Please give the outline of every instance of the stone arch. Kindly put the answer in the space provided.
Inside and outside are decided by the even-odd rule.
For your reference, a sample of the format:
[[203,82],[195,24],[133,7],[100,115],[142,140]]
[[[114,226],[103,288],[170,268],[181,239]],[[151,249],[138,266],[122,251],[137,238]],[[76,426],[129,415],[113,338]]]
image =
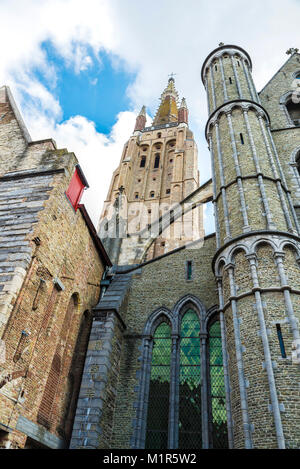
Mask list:
[[275,251],[274,246],[269,240],[261,240],[256,243],[255,248],[255,252],[257,255],[257,274],[260,287],[264,288],[268,288],[276,286],[280,286],[280,281],[278,271],[278,269],[274,255]]
[[227,263],[235,263],[234,261],[235,257],[239,252],[243,251],[246,256],[249,252],[248,253],[248,248],[246,245],[242,244],[237,244],[239,245],[235,245],[230,251],[227,258]]
[[277,250],[277,246],[274,241],[268,238],[261,238],[257,240],[256,240],[252,243],[250,252],[252,253],[252,252],[256,254],[257,250],[257,248],[261,245],[267,245],[271,246],[271,247],[274,252]]
[[268,126],[270,123],[270,119],[268,114],[259,104],[255,104],[252,102],[244,101],[238,102],[234,101],[228,103],[220,108],[217,108],[213,113],[206,125],[205,132],[206,138],[208,141],[208,129],[210,129],[212,124],[214,126],[219,120],[221,116],[229,112],[232,112],[233,109],[240,109],[243,111],[247,111],[252,110],[262,117],[265,121]]
[[[282,252],[284,253],[283,264],[286,275],[288,279],[289,286],[295,290],[299,290],[299,283],[300,263],[299,250],[293,243],[287,242],[282,244]],[[297,300],[298,304],[299,304],[299,299]]]
[[176,145],[176,139],[174,138],[169,139],[166,143],[166,147],[169,149],[167,150],[171,149],[172,150]]
[[290,90],[284,93],[284,94],[280,96],[279,101],[280,104],[284,104],[285,105],[288,100],[292,95],[293,91]]
[[151,314],[148,318],[144,328],[144,335],[152,335],[158,325],[166,318],[167,322],[171,325],[172,328],[173,322],[173,318],[172,313],[169,309],[164,307],[160,307],[151,313]]
[[217,317],[219,317],[219,312],[218,305],[214,305],[206,312],[205,321],[204,326],[205,324],[205,329],[208,333],[209,324],[210,325],[213,320]]
[[231,262],[234,266],[234,271],[233,271],[235,286],[236,294],[240,295],[241,294],[248,292],[249,288],[249,281],[251,284],[251,271],[249,261],[246,256],[248,252],[245,246],[240,245],[235,247],[231,254]]
[[300,249],[298,245],[292,241],[287,239],[286,239],[282,241],[281,242],[279,245],[279,249],[280,251],[284,251],[285,248],[289,247],[293,250],[294,250],[297,255],[298,259],[300,256]]
[[297,164],[298,156],[300,159],[300,145],[296,147],[293,151],[290,158],[290,164]]
[[222,270],[226,264],[226,259],[223,255],[221,258],[219,258],[215,266],[215,274],[216,276],[220,276]]
[[179,333],[180,324],[183,316],[189,307],[193,307],[198,317],[202,331],[206,312],[206,309],[204,305],[194,294],[188,294],[183,296],[180,300],[177,301],[173,308],[174,324],[176,328],[176,333]]
[[186,294],[176,302],[174,306],[173,311],[174,316],[179,316],[180,312],[181,309],[188,303],[192,303],[196,308],[199,312],[201,314],[205,314],[206,310],[205,306],[204,305],[195,295],[191,294]]
[[77,336],[67,379],[67,388],[70,392],[65,393],[64,411],[61,426],[63,429],[67,444],[71,437],[72,430],[76,411],[76,406],[79,395],[81,381],[85,360],[91,328],[92,327],[93,315],[91,311],[87,309],[82,312]]
[[[288,110],[289,105],[292,101],[292,98],[294,91],[289,90],[280,97],[279,102],[280,105],[287,119],[289,126],[293,127],[297,124],[295,124],[295,120],[292,116],[289,109]],[[300,104],[296,103],[296,105],[298,104],[298,109],[300,113]],[[297,117],[296,120],[298,119],[299,122],[299,117]]]

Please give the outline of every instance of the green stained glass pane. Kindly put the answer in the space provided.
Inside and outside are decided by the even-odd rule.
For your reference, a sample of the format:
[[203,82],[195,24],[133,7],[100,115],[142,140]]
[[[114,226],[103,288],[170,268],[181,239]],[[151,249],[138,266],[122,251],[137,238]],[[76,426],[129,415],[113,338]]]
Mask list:
[[154,335],[154,339],[152,355],[150,384],[149,391],[149,399],[147,420],[146,449],[167,449],[168,445],[168,426],[169,404],[170,376],[171,344],[171,331],[170,326],[166,323],[161,323],[157,328]]
[[196,449],[202,447],[201,409],[201,359],[200,340],[199,336],[200,330],[200,325],[197,314],[192,310],[188,310],[182,319],[181,328],[180,353],[179,390],[179,449]]
[[228,448],[227,425],[227,421],[224,380],[222,346],[220,321],[216,321],[211,325],[209,332],[209,359],[210,379],[211,401],[211,413],[210,424],[212,435],[213,448]]

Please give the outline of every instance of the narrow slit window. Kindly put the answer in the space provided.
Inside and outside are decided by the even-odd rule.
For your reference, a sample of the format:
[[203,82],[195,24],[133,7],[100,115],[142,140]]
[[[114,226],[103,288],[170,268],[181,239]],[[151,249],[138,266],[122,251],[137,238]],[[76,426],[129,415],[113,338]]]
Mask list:
[[215,65],[215,69],[217,72],[217,65]]
[[277,334],[280,347],[281,353],[282,358],[286,358],[286,354],[285,347],[282,334],[281,328],[280,324],[276,324]]
[[187,280],[192,280],[193,268],[192,261],[187,261],[186,268],[186,276]]
[[144,156],[141,158],[140,167],[145,167],[146,159],[146,157]]
[[155,169],[159,168],[160,160],[160,155],[158,154],[156,154],[155,157],[154,169]]
[[240,136],[241,144],[245,145],[244,144],[244,140],[243,135],[244,134],[240,133]]
[[232,80],[230,76],[229,79],[229,83],[232,84]]

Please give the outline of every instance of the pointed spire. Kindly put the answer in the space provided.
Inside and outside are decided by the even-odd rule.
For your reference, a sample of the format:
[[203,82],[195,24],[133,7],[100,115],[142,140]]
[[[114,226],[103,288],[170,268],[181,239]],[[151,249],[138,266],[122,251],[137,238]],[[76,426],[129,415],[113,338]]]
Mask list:
[[178,122],[188,124],[188,110],[185,98],[182,98],[182,99],[179,110],[178,111]]
[[134,131],[141,131],[145,128],[146,120],[146,107],[144,106],[143,105],[139,114],[136,119],[136,123],[135,126]]
[[175,81],[172,75],[168,80],[168,84],[167,86],[161,95],[161,102],[153,121],[153,125],[166,124],[164,123],[177,122],[178,120],[178,110],[177,105],[179,97],[178,98],[178,93],[175,87]]
[[145,105],[143,105],[139,114],[139,116],[142,116],[146,117],[146,109]]
[[182,98],[181,105],[180,103],[180,108],[186,108],[187,110],[187,106],[185,98]]

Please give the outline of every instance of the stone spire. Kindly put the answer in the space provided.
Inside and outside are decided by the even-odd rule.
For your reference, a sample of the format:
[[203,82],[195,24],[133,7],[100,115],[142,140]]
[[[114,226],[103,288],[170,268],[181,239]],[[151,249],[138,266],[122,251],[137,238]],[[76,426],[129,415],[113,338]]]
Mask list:
[[182,98],[182,99],[178,112],[178,122],[188,124],[188,110],[185,98]]
[[134,131],[141,131],[145,128],[146,120],[146,107],[144,106],[142,106],[142,108],[139,114],[136,119],[136,122],[135,126]]
[[178,121],[178,109],[177,105],[179,97],[177,91],[175,87],[175,81],[173,77],[169,77],[168,84],[161,96],[161,102],[153,121],[153,125],[157,125],[169,123]]

